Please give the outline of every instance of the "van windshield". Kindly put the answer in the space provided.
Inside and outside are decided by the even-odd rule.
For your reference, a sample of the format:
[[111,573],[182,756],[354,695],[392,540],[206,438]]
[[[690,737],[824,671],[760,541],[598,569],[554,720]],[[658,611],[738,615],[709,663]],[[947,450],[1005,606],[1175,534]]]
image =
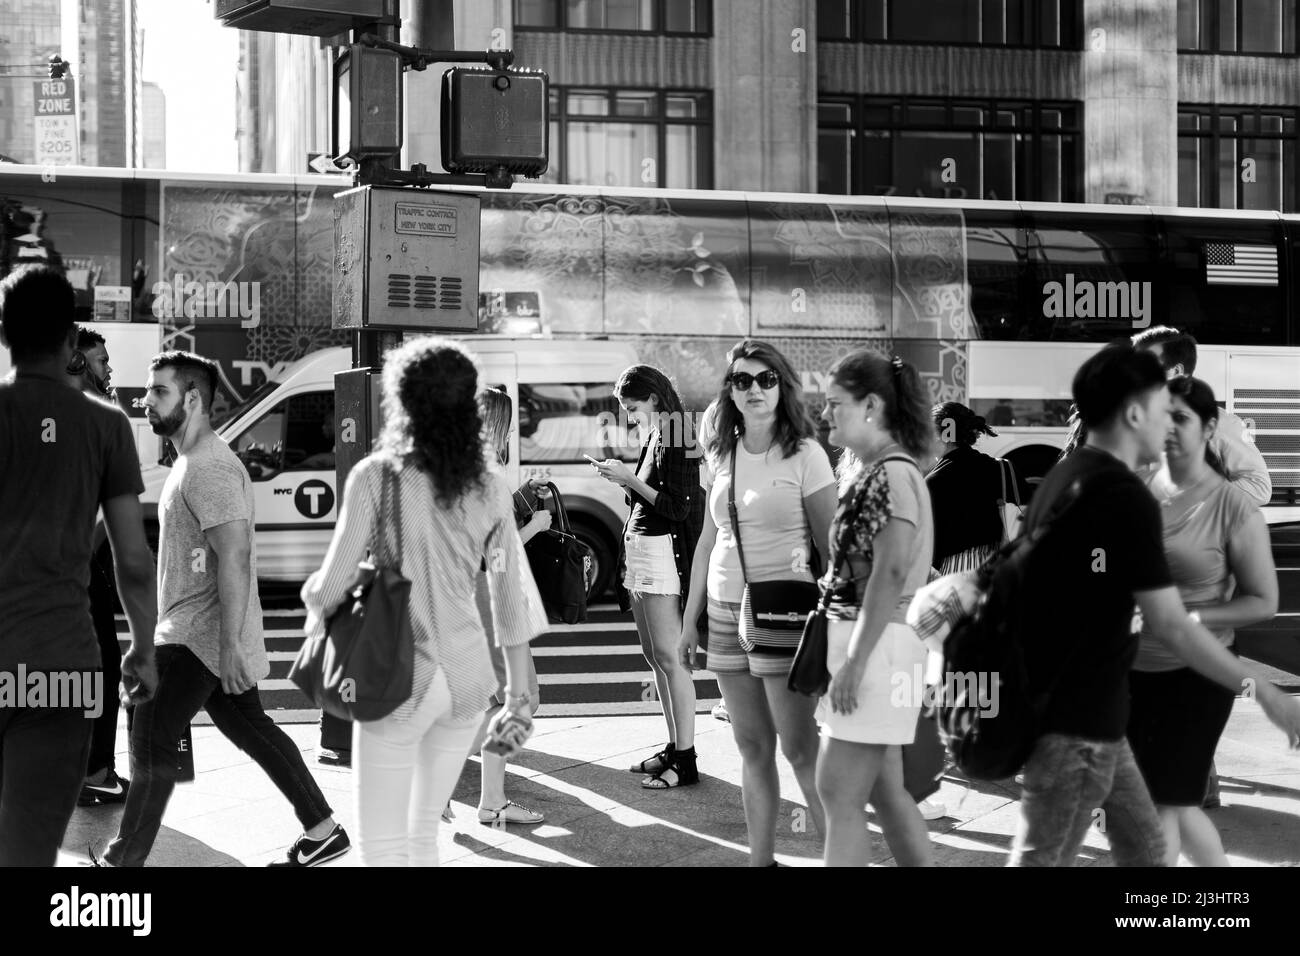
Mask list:
[[219,403],[215,403],[211,423],[212,427],[219,433],[223,432],[226,427],[237,419],[246,411],[257,404],[265,397],[277,388],[280,383],[270,379],[256,389],[246,398],[223,409]]

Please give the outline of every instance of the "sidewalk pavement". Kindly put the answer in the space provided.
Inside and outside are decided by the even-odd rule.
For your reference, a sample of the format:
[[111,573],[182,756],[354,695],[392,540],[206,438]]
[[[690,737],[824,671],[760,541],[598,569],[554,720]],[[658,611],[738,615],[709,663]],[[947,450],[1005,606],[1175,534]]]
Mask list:
[[[510,768],[506,789],[513,800],[547,815],[541,826],[496,828],[476,822],[479,759],[471,757],[453,796],[454,823],[440,827],[441,863],[451,866],[744,866],[748,859],[740,787],[741,764],[729,725],[701,713],[696,726],[701,784],[669,791],[646,791],[627,767],[663,746],[664,724],[658,716],[540,718],[528,749]],[[197,781],[177,786],[149,866],[262,866],[283,856],[301,830],[290,806],[258,767],[210,726],[193,727]],[[1239,698],[1217,752],[1223,808],[1210,811],[1233,865],[1300,866],[1300,754],[1288,752],[1282,734],[1271,725],[1254,702]],[[1018,788],[1013,781],[974,785],[950,774],[933,800],[947,804],[948,816],[929,824],[937,866],[1004,866],[1018,819]],[[776,850],[782,864],[820,866],[820,845],[789,766],[778,754],[782,793]],[[358,866],[351,771],[316,763],[317,726],[301,724],[286,726],[354,842],[353,850],[330,866]],[[78,808],[67,831],[59,865],[84,865],[89,844],[100,850],[115,834],[122,807]],[[1106,839],[1093,829],[1076,865],[1110,865]],[[873,816],[873,852],[876,863],[893,865]]]

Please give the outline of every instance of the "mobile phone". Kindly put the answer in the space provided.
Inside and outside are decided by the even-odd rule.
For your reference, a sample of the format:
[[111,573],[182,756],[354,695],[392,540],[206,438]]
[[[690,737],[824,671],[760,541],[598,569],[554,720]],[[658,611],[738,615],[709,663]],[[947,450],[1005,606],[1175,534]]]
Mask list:
[[502,756],[510,756],[522,749],[524,744],[531,735],[532,723],[513,713],[509,713],[498,721],[494,721],[495,726],[490,729],[487,739],[482,746],[483,750]]
[[588,454],[583,453],[583,457],[585,458],[591,463],[598,466],[602,464],[601,461]]

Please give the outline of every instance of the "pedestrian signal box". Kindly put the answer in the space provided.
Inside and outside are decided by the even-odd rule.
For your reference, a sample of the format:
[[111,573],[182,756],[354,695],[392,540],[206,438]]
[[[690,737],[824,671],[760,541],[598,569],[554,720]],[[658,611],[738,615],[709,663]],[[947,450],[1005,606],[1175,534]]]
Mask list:
[[451,173],[512,174],[537,178],[548,169],[549,100],[548,75],[541,71],[456,68],[444,72],[442,90],[442,165]]
[[332,36],[375,23],[383,17],[383,0],[215,0],[215,16],[226,26],[253,31],[319,36]]
[[478,318],[480,198],[470,194],[372,186],[365,186],[338,193],[334,201],[334,262],[333,327],[351,329],[392,329],[426,331],[477,331]]

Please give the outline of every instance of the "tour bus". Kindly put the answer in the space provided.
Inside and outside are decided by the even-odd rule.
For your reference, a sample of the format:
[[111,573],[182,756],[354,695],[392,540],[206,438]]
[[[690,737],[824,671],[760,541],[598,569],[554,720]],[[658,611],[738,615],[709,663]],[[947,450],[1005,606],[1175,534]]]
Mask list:
[[[1223,405],[1244,419],[1269,468],[1275,494],[1263,512],[1271,525],[1300,522],[1300,216],[1271,212],[961,200],[890,196],[834,196],[522,184],[480,194],[480,330],[536,334],[561,371],[580,344],[603,339],[672,374],[688,408],[697,412],[721,394],[727,348],[743,337],[768,339],[786,354],[800,373],[809,410],[819,412],[831,363],[854,348],[899,355],[917,368],[932,400],[968,403],[1000,433],[980,446],[1013,461],[1027,497],[1055,458],[1065,436],[1073,371],[1101,344],[1155,325],[1173,325],[1195,334],[1201,346],[1198,369]],[[263,378],[279,382],[305,356],[347,344],[347,333],[330,329],[334,194],[352,185],[338,176],[206,176],[169,172],[0,166],[0,273],[33,255],[77,269],[79,298],[90,320],[102,285],[129,289],[131,321],[156,322],[168,347],[191,347],[216,359],[222,367],[222,404],[243,408]],[[520,394],[521,438],[576,402],[531,401],[527,389]],[[230,286],[230,310],[187,294],[191,282]]]

